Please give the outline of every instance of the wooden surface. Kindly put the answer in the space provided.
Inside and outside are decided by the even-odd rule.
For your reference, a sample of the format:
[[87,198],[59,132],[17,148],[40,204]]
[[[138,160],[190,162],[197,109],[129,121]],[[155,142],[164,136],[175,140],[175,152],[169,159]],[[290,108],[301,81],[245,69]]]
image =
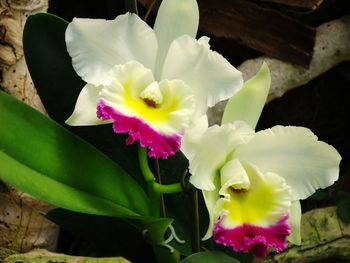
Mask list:
[[323,0],[258,0],[256,1],[265,2],[269,2],[281,4],[288,6],[303,8],[308,9],[315,9],[319,7],[323,2]]
[[[309,66],[312,56],[316,29],[284,14],[272,7],[266,6],[263,0],[259,1],[255,1],[228,0],[219,2],[215,0],[198,0],[200,12],[200,21],[199,28],[201,32],[210,37],[235,40],[242,43],[246,46],[265,54],[265,55],[291,63],[300,65],[306,68]],[[139,0],[144,6],[149,7],[154,0]],[[154,4],[154,11],[158,9],[158,4]]]

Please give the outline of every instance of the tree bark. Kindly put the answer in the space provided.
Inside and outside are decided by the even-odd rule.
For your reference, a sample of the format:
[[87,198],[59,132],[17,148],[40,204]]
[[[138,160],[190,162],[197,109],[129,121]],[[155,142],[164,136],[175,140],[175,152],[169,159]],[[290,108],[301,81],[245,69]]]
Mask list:
[[[0,0],[0,88],[10,94],[30,105],[45,114],[45,110],[36,91],[28,71],[23,53],[22,38],[23,30],[25,22],[28,16],[34,13],[47,11],[48,5],[48,0]],[[39,214],[39,211],[46,211],[50,209],[50,206],[0,182],[0,247],[2,252],[15,250],[21,252],[30,250],[36,247],[54,249],[56,245],[58,233],[58,227]]]
[[42,249],[37,249],[28,253],[22,254],[12,255],[4,259],[3,263],[16,263],[20,262],[33,263],[48,263],[52,262],[59,263],[131,263],[131,262],[121,257],[109,257],[101,258],[83,257],[71,256],[62,254],[52,253]]
[[301,232],[302,242],[301,246],[289,245],[287,249],[281,253],[273,255],[262,262],[271,263],[288,262],[299,263],[318,262],[318,261],[330,258],[350,260],[350,224],[343,223],[337,215],[336,207],[325,207],[327,208],[314,209],[302,215],[301,228]]

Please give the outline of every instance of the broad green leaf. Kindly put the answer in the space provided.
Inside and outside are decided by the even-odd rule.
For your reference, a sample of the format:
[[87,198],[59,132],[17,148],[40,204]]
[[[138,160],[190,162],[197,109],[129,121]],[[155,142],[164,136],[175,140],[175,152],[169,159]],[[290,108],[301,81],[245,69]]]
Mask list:
[[29,16],[26,22],[23,34],[23,43],[26,62],[36,88],[41,98],[43,99],[44,105],[50,116],[50,117],[61,124],[69,117],[73,110],[77,98],[81,90],[85,84],[83,80],[77,75],[72,66],[71,59],[67,51],[65,41],[65,32],[68,22],[54,15],[43,13],[33,15]]
[[[136,182],[116,164],[96,149],[83,141],[40,113],[14,98],[0,91],[0,149],[1,153],[0,168],[0,177],[11,184],[39,198],[71,210],[83,212],[83,203],[92,207],[98,198],[105,200],[106,204],[100,206],[107,211],[99,214],[111,214],[110,209],[126,216],[133,215],[149,215],[149,202],[144,192]],[[89,209],[86,213],[92,213]],[[93,196],[96,200],[92,201]],[[96,209],[100,209],[97,205]]]
[[238,91],[234,96],[230,98],[226,106],[222,119],[222,124],[233,122],[236,120],[240,120],[244,121],[248,124],[255,130],[256,125],[261,114],[263,108],[265,104],[267,96],[269,91],[271,80],[270,72],[266,63],[263,63],[258,73],[244,84],[241,90]]
[[86,192],[52,179],[44,174],[39,173],[14,159],[9,155],[2,151],[0,153],[0,162],[1,166],[0,171],[0,178],[6,182],[19,189],[51,204],[76,211],[85,213],[119,217],[131,216],[134,217],[139,215],[124,207],[120,206],[108,200]]
[[81,126],[75,127],[69,126],[64,123],[73,111],[77,97],[85,84],[73,69],[71,59],[66,49],[65,36],[65,32],[68,22],[54,15],[43,13],[39,13],[29,17],[25,25],[23,39],[25,57],[31,76],[46,109],[51,118],[96,147],[117,163],[137,180],[141,184],[143,183],[137,163],[137,145],[125,146],[125,136],[115,134],[112,129],[111,125],[90,126],[86,127]]
[[229,256],[222,252],[216,251],[208,251],[204,252],[201,252],[193,254],[190,256],[181,261],[180,263],[239,263],[239,261],[234,258]]
[[[78,213],[62,209],[53,209],[45,216],[57,224],[63,229],[89,242],[89,245],[94,246],[94,252],[101,256],[108,256],[119,255],[129,259],[131,262],[157,262],[153,255],[151,246],[142,235],[141,231],[140,231],[124,219]],[[135,253],[135,248],[137,248],[137,253]]]

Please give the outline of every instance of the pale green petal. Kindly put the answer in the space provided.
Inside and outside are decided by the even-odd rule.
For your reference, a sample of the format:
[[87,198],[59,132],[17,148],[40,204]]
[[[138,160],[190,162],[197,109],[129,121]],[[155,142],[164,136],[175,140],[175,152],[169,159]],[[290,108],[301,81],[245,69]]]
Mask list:
[[210,50],[207,38],[202,38],[198,41],[188,36],[182,36],[174,41],[171,45],[163,67],[162,78],[175,79],[180,79],[190,86],[195,95],[196,103],[196,116],[201,116],[206,113],[208,107],[214,106],[219,101],[229,98],[239,90],[243,84],[243,80],[240,72],[236,69],[223,57],[217,52]]
[[73,126],[78,126],[97,125],[107,123],[98,119],[96,114],[97,108],[97,103],[99,98],[99,94],[101,90],[101,86],[95,86],[90,84],[86,84],[82,90],[79,95],[73,112],[71,116],[66,120],[66,124]]
[[230,153],[240,144],[245,143],[251,139],[254,135],[254,131],[246,124],[242,122],[236,122],[232,124],[227,124],[220,127],[216,125],[209,128],[206,131],[198,142],[191,144],[195,153],[189,161],[189,168],[192,175],[189,180],[196,188],[209,191],[215,190],[214,180],[218,174],[219,170],[225,163]]
[[254,129],[257,123],[263,108],[265,104],[268,93],[270,88],[271,78],[269,70],[267,64],[263,63],[262,67],[256,75],[245,83],[243,86],[228,102],[225,109],[222,120],[222,124],[232,122],[236,120],[240,120],[244,121],[248,124]]
[[156,37],[152,29],[136,15],[128,13],[128,14],[118,16],[115,20],[91,19],[74,19],[68,26],[66,33],[66,38],[67,50],[72,58],[73,66],[77,73],[87,82],[96,85],[105,84],[107,79],[107,73],[114,65],[123,64],[131,60],[135,60],[152,70],[154,69],[157,49],[157,42]]
[[156,19],[154,27],[155,32],[158,40],[158,47],[157,60],[155,74],[156,79],[159,80],[160,79],[161,71],[168,49],[172,41],[179,37],[183,35],[188,35],[194,38],[196,36],[198,27],[199,19],[199,12],[197,2],[196,0],[163,0],[160,6]]
[[292,204],[290,211],[289,217],[288,219],[288,223],[291,227],[291,235],[288,236],[287,239],[290,242],[296,245],[300,245],[301,243],[301,232],[300,228],[301,218],[301,209],[300,202],[298,201],[293,201]]
[[[215,191],[202,191],[205,203],[208,210],[209,218],[209,223],[207,231],[205,235],[202,239],[205,240],[209,239],[211,237],[213,233],[213,229],[217,214],[216,208],[217,206],[217,201],[218,201],[220,197],[219,192],[218,190],[213,190]],[[217,183],[216,183],[216,189],[220,189],[219,188],[219,184]]]
[[331,185],[338,179],[339,171],[339,165],[341,157],[335,148],[323,142],[317,140],[317,138],[308,128],[288,126],[288,127],[279,126],[274,127],[263,131],[257,132],[254,138],[244,145],[240,145],[234,153],[234,157],[244,160],[247,160],[253,164],[263,173],[272,172],[284,177],[287,183],[292,189],[293,200],[305,199],[312,194],[319,188],[324,188]]

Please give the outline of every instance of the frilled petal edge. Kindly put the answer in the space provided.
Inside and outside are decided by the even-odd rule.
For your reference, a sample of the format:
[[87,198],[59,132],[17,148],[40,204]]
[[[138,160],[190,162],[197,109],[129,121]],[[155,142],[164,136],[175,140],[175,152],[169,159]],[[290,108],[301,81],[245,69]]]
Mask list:
[[207,107],[213,106],[219,101],[230,98],[234,94],[241,88],[243,81],[241,73],[236,69],[223,57],[217,52],[210,50],[209,39],[204,37],[198,40],[185,35],[173,41],[170,47],[166,58],[161,76],[170,79],[181,79],[193,90],[196,101],[196,116],[199,117],[206,113]]
[[276,126],[272,128],[262,131],[256,133],[255,137],[246,144],[238,146],[233,157],[248,161],[257,167],[261,172],[273,172],[283,177],[292,189],[292,196],[293,200],[305,199],[312,194],[319,188],[324,188],[331,185],[338,179],[339,173],[339,165],[341,157],[334,147],[318,140],[316,136],[308,128],[289,126],[285,127],[281,126]]
[[73,66],[77,73],[87,82],[96,85],[105,84],[108,79],[108,72],[114,65],[127,63],[127,61],[134,60],[139,62],[152,71],[154,68],[157,51],[157,42],[155,34],[151,28],[135,14],[127,13],[128,14],[118,16],[115,20],[93,19],[79,19],[75,18],[68,26],[66,32],[66,39],[67,49],[72,59]]

